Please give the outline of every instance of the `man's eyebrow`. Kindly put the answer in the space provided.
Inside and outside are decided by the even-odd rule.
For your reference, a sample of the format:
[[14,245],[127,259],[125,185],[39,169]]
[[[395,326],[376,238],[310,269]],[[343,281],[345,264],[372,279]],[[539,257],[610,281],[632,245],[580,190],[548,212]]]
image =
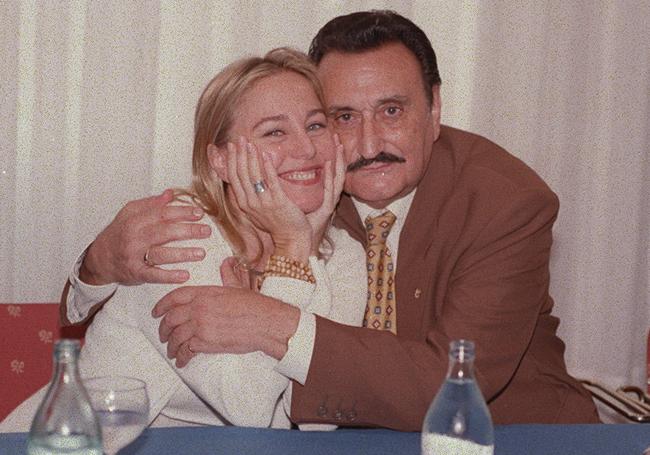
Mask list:
[[259,120],[253,127],[253,130],[257,128],[261,125],[266,122],[273,121],[278,121],[287,120],[288,117],[284,114],[280,114],[278,115],[265,117]]
[[[385,104],[392,103],[409,104],[410,101],[408,97],[401,95],[393,95],[381,98],[374,103],[375,108]],[[331,116],[337,112],[344,111],[355,111],[356,109],[350,106],[344,105],[332,105],[328,107],[328,114]]]
[[405,96],[399,95],[391,95],[393,96],[386,97],[378,100],[375,104],[376,107],[386,104],[393,103],[408,104],[409,102],[409,98]]
[[354,111],[355,109],[349,106],[341,105],[332,105],[328,107],[328,115],[332,115],[340,111]]

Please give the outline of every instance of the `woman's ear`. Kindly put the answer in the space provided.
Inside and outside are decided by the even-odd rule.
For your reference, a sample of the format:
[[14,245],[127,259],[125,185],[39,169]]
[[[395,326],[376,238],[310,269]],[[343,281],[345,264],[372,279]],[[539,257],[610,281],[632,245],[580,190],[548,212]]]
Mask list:
[[213,144],[209,144],[207,150],[208,159],[210,164],[211,168],[222,181],[229,183],[227,168],[226,147],[218,147]]

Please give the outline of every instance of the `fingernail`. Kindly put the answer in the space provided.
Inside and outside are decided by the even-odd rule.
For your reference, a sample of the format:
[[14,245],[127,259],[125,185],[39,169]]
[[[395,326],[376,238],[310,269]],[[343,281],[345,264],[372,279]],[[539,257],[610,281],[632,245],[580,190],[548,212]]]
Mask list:
[[194,258],[201,259],[205,257],[205,250],[201,249],[199,250],[194,250],[193,252],[193,256]]
[[204,236],[209,236],[211,232],[211,230],[209,226],[201,226],[200,230],[200,234]]
[[187,281],[190,277],[189,272],[185,271],[179,271],[175,273],[175,278],[177,282],[181,283]]
[[197,217],[201,217],[203,214],[203,210],[199,208],[194,208],[192,214]]

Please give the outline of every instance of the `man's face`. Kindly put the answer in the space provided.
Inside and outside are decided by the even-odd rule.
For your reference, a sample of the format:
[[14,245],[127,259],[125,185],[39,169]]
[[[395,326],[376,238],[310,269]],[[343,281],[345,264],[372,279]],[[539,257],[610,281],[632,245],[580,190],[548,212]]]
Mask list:
[[439,136],[440,124],[440,99],[438,86],[433,87],[433,101],[430,107],[426,96],[419,63],[410,50],[400,43],[389,43],[378,48],[360,53],[348,53],[332,52],[325,54],[319,65],[318,72],[324,88],[328,115],[345,148],[346,161],[349,167],[344,188],[347,193],[375,208],[382,208],[411,192],[417,185],[422,177],[431,154],[432,145]]

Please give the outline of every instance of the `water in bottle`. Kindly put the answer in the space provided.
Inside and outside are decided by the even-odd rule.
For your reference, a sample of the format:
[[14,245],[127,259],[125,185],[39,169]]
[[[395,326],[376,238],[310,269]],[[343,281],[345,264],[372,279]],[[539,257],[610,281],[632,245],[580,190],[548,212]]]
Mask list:
[[489,411],[474,376],[474,344],[466,339],[450,342],[449,367],[446,379],[430,406],[423,424],[421,447],[423,455],[492,455],[494,446],[493,427]]
[[78,366],[78,358],[80,347],[78,340],[61,339],[54,346],[54,370],[53,377],[44,399],[40,405],[35,416],[29,433],[27,453],[33,455],[67,454],[72,455],[102,455],[101,432],[98,420],[92,408],[87,394],[80,378]]

